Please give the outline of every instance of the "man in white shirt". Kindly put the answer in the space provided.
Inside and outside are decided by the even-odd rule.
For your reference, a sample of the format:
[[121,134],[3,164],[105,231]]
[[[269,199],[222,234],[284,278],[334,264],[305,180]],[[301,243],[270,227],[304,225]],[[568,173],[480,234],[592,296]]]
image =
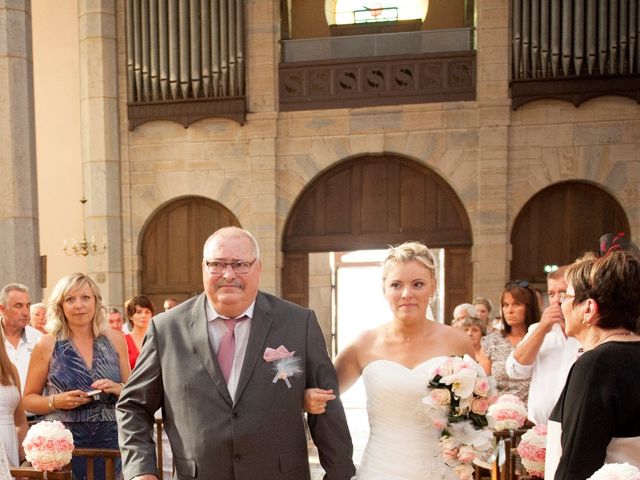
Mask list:
[[562,391],[571,367],[577,358],[581,346],[577,339],[565,336],[564,319],[560,306],[560,296],[565,293],[567,286],[564,274],[567,266],[563,266],[547,275],[549,305],[544,311],[539,322],[531,325],[528,332],[508,357],[506,363],[506,371],[510,378],[517,379],[531,378],[528,401],[528,418],[536,424],[546,424],[553,408]]
[[31,353],[36,343],[43,334],[29,325],[30,317],[30,301],[28,288],[24,285],[17,283],[12,283],[4,286],[0,292],[0,314],[6,349],[9,359],[16,367],[20,376],[21,391],[23,391],[27,375]]

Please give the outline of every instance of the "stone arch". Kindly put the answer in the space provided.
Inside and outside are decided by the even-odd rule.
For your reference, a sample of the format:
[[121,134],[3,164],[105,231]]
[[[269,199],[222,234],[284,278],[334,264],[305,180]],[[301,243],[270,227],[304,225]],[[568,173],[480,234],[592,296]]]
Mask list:
[[600,187],[592,183],[577,181],[566,181],[551,185],[538,192],[525,204],[516,217],[512,228],[511,241],[513,251],[510,275],[512,279],[525,279],[537,284],[546,285],[546,277],[543,269],[545,265],[564,265],[572,262],[584,252],[597,249],[598,239],[603,233],[623,231],[630,235],[630,225],[623,208],[616,199]]
[[199,196],[187,196],[170,201],[160,208],[151,216],[140,234],[140,255],[141,267],[140,292],[150,297],[159,309],[163,301],[169,295],[182,301],[202,291],[201,252],[205,241],[212,232],[224,226],[240,226],[239,221],[231,211],[218,202]]
[[363,155],[335,164],[312,180],[296,199],[287,219],[282,239],[283,263],[282,292],[284,297],[304,305],[308,305],[308,252],[346,251],[360,249],[378,249],[407,240],[419,240],[431,247],[445,248],[445,312],[450,313],[453,306],[472,297],[472,271],[471,256],[472,234],[469,218],[462,202],[448,183],[431,169],[413,160],[397,155]]

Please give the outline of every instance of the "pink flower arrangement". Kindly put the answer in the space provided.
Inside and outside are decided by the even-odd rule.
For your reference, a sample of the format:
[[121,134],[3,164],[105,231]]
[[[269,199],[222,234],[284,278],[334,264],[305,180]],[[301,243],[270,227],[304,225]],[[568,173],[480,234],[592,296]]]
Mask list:
[[498,431],[503,430],[511,430],[521,428],[524,424],[527,418],[527,410],[524,403],[517,396],[510,394],[504,394],[499,396],[495,403],[488,408],[488,416],[492,418],[495,422],[494,426],[494,430]]
[[606,464],[594,473],[588,480],[640,480],[640,470],[636,467],[627,463],[614,463],[610,464]]
[[423,399],[423,403],[428,406],[427,416],[430,426],[441,432],[440,447],[443,460],[461,480],[471,479],[474,471],[473,463],[489,455],[492,446],[493,434],[488,427],[488,420],[486,416],[489,406],[490,384],[483,369],[469,355],[462,357],[456,356],[447,358],[435,371],[427,386],[427,394]]
[[543,424],[539,424],[526,432],[522,435],[517,451],[522,460],[522,464],[530,475],[535,477],[544,478],[544,471],[546,451],[547,425]]
[[72,433],[59,421],[41,421],[30,428],[23,442],[26,458],[36,470],[43,471],[52,471],[60,469],[71,461],[74,446]]

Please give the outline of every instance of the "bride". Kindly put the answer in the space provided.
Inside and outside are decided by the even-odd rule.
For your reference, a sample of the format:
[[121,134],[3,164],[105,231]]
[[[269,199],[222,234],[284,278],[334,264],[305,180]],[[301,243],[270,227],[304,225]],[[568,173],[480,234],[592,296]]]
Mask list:
[[[474,351],[469,339],[463,331],[426,319],[427,307],[437,288],[435,258],[426,246],[417,242],[408,242],[390,248],[383,265],[383,292],[393,314],[391,321],[377,328],[363,332],[355,342],[340,352],[335,361],[340,391],[344,392],[362,376],[366,391],[370,434],[358,473],[358,480],[396,480],[453,479],[458,478],[440,457],[439,432],[429,426],[422,413],[422,398],[426,396],[426,385],[436,367],[449,356],[467,354],[473,358]],[[312,414],[322,414],[327,402],[335,398],[331,390],[309,389],[305,395],[305,409]]]

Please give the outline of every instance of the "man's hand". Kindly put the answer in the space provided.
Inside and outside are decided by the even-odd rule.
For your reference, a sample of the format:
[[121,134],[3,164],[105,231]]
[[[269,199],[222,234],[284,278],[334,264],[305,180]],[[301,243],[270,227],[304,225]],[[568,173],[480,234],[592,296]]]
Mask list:
[[321,414],[325,412],[327,402],[335,399],[336,397],[331,389],[327,390],[316,388],[305,389],[304,400],[304,410],[309,413],[314,414]]
[[543,312],[540,321],[540,328],[544,329],[544,332],[547,333],[551,330],[554,324],[559,324],[564,332],[564,317],[559,303],[553,303],[546,308]]

